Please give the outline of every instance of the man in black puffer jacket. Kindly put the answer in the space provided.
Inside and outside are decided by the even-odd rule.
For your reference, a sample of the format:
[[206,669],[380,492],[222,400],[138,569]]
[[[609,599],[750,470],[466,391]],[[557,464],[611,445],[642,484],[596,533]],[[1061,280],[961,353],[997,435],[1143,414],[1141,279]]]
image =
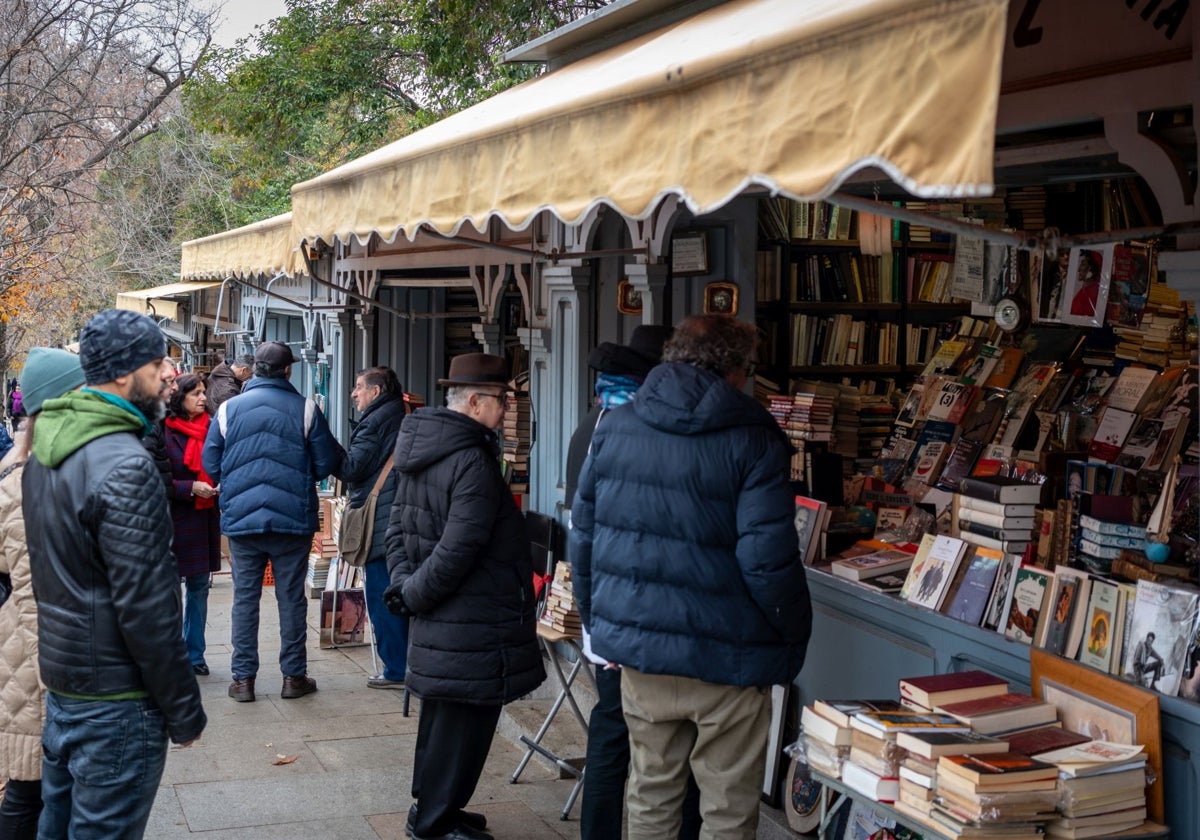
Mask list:
[[500,427],[506,411],[507,363],[503,358],[479,353],[454,357],[447,380],[447,408],[422,408],[404,420],[395,449],[397,484],[387,535],[387,553],[391,584],[384,596],[390,611],[411,617],[407,685],[422,701],[415,753],[409,829],[414,840],[490,840],[482,815],[464,811],[482,772],[503,704],[530,692],[544,680],[545,672],[537,642],[530,545],[524,521],[500,472],[495,429]]
[[811,631],[811,606],[793,522],[794,502],[789,483],[789,445],[773,418],[743,390],[750,375],[756,338],[754,324],[719,315],[685,318],[666,345],[662,363],[651,371],[631,402],[613,409],[596,429],[572,508],[570,546],[575,600],[596,654],[622,666],[622,704],[631,742],[631,773],[627,789],[628,840],[676,837],[689,766],[701,790],[703,836],[748,840],[755,838],[771,707],[769,686],[790,683],[801,669]]
[[199,737],[207,722],[181,633],[181,602],[167,498],[154,464],[139,440],[163,414],[162,396],[172,375],[161,330],[148,317],[124,310],[105,310],[90,320],[80,335],[80,358],[88,387],[44,402],[35,427],[32,456],[22,476],[23,511],[38,614],[40,675],[47,688],[43,749],[41,837],[142,837],[166,761],[168,739],[185,746]]

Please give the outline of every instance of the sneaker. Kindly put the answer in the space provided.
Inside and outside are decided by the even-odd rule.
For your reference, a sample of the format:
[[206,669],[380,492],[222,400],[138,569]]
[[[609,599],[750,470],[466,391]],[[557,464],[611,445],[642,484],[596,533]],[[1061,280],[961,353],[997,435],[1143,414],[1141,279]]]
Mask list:
[[284,676],[281,693],[282,699],[294,699],[299,698],[316,691],[317,687],[315,680],[305,675],[297,676]]
[[255,681],[255,677],[251,676],[241,680],[235,679],[228,688],[228,696],[238,702],[255,702],[255,692],[254,687]]
[[402,680],[392,680],[385,677],[381,674],[370,676],[367,681],[368,687],[378,689],[390,689],[403,690],[406,683]]

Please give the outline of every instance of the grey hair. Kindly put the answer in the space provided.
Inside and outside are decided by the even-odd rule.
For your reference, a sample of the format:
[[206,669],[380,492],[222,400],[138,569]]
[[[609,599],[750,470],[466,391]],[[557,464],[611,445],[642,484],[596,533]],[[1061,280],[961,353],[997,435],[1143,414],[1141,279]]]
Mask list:
[[253,355],[249,354],[241,354],[228,364],[235,366],[253,369],[255,363]]
[[449,409],[458,411],[462,411],[466,409],[469,397],[473,393],[479,389],[469,386],[451,386],[447,389],[446,396],[446,404]]
[[271,379],[269,378],[283,379],[287,378],[287,369],[290,365],[275,365],[265,362],[254,362],[254,376],[258,378]]
[[726,315],[712,314],[688,317],[679,324],[665,346],[662,357],[663,362],[687,363],[724,377],[732,373],[746,370],[753,361],[758,338],[756,328],[751,324]]

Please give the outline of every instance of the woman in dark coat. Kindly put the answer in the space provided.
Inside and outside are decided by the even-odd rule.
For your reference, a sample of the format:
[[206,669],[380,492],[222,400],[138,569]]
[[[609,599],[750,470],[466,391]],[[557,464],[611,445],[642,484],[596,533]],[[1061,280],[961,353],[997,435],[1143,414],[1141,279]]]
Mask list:
[[186,374],[176,379],[176,388],[169,401],[164,437],[172,472],[172,484],[170,496],[174,535],[173,548],[180,576],[184,582],[183,634],[194,671],[201,676],[210,672],[205,660],[205,629],[211,573],[220,569],[220,528],[216,498],[217,490],[201,465],[201,454],[210,422],[206,407],[205,385],[197,374]]

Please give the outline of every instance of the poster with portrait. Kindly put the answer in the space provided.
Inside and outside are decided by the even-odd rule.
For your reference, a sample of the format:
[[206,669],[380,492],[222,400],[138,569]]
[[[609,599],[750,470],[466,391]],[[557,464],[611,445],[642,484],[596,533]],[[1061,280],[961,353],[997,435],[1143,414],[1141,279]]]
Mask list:
[[1152,246],[1146,243],[1117,244],[1114,248],[1109,295],[1107,306],[1107,321],[1112,324],[1133,327],[1141,325],[1147,299],[1153,255]]
[[1071,249],[1059,318],[1060,322],[1085,326],[1101,326],[1104,322],[1111,279],[1114,245],[1110,243],[1091,247]]
[[1067,283],[1070,255],[1070,249],[1046,250],[1041,256],[1036,298],[1037,305],[1034,315],[1035,320],[1041,322],[1058,322],[1062,305],[1063,293]]

